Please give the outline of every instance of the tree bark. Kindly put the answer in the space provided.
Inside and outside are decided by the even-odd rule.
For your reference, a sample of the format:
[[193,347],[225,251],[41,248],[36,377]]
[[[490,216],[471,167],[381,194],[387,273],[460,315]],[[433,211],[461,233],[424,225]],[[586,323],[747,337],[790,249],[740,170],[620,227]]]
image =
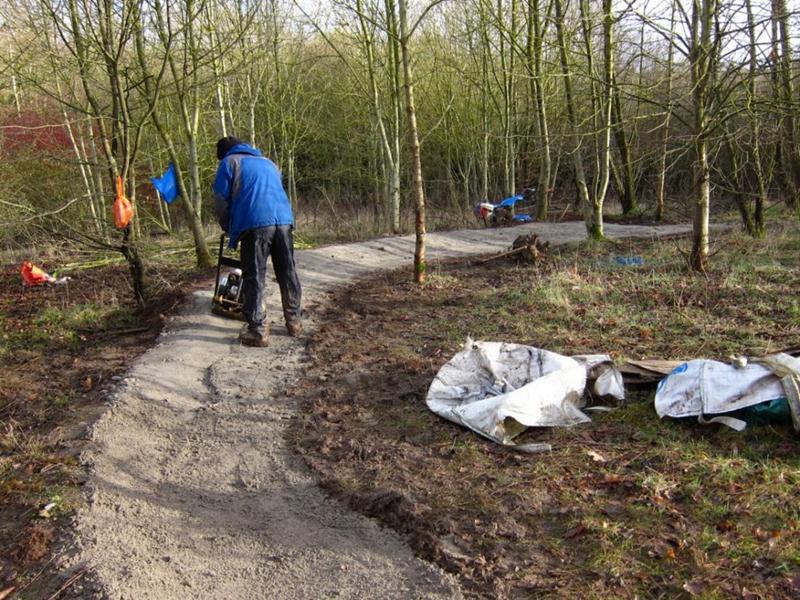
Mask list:
[[773,19],[777,24],[780,41],[780,52],[779,63],[781,102],[784,115],[784,131],[782,156],[784,161],[783,169],[788,173],[788,177],[791,187],[787,196],[787,204],[791,207],[798,207],[800,191],[800,150],[797,141],[795,102],[793,84],[793,64],[789,25],[789,13],[786,6],[786,0],[772,0]]
[[403,69],[408,134],[415,196],[415,232],[414,277],[417,284],[425,281],[427,267],[425,257],[425,199],[422,172],[419,137],[417,127],[412,74],[409,47],[409,37],[407,7],[407,0],[398,0],[399,14],[400,45]]
[[696,185],[693,218],[693,243],[690,258],[690,263],[693,270],[704,272],[707,268],[709,257],[710,171],[708,154],[709,121],[708,108],[715,65],[715,46],[712,42],[713,23],[717,12],[717,0],[693,0],[690,61],[694,118],[693,122],[694,128],[695,164],[694,168]]
[[[131,33],[130,6],[125,5],[120,9],[112,4],[111,0],[103,0],[97,3],[97,26],[88,36],[85,29],[92,26],[84,22],[76,0],[69,0],[67,7],[72,45],[70,49],[78,61],[80,81],[92,115],[96,119],[104,156],[108,165],[108,175],[114,189],[118,176],[124,181],[136,152],[136,147],[132,144],[131,131],[134,126],[128,105],[128,91],[124,83],[123,67],[121,63],[121,49],[125,47]],[[131,237],[131,224],[124,229],[121,245],[113,247],[120,252],[129,264],[137,303],[142,305],[144,301],[144,266],[139,253]],[[111,96],[111,119],[96,95],[90,73],[92,62],[92,50],[96,51],[102,59],[102,65]],[[47,7],[51,14],[56,20],[52,7]],[[66,41],[65,31],[61,31],[62,39]],[[110,119],[110,132],[105,122]],[[61,25],[56,19],[57,28]]]
[[[667,74],[666,105],[666,112],[662,128],[661,151],[659,159],[659,177],[657,189],[656,212],[655,217],[657,221],[662,221],[664,217],[667,166],[666,162],[668,150],[670,123],[672,112],[673,58],[674,60],[674,45],[672,41],[668,40]],[[670,25],[670,31],[673,31],[675,26],[675,4],[671,2]]]
[[562,6],[562,0],[554,0],[556,23],[557,41],[561,64],[562,74],[568,118],[570,135],[573,141],[573,146],[570,152],[572,159],[576,186],[580,205],[583,211],[587,234],[591,239],[598,239],[603,237],[603,226],[602,219],[596,220],[586,180],[583,164],[583,154],[581,148],[581,136],[578,129],[578,121],[576,109],[573,97],[571,74],[569,67],[564,29],[564,14]]
[[[752,7],[752,0],[746,0],[747,17],[749,36],[749,67],[747,85],[747,103],[752,141],[752,159],[756,185],[755,205],[751,222],[751,226],[748,230],[754,237],[763,238],[765,234],[764,215],[764,207],[767,202],[767,186],[762,163],[761,150],[761,132],[759,111],[756,105],[756,79],[758,75],[757,46],[757,38],[755,22]],[[747,228],[747,219],[744,224]]]
[[497,26],[499,41],[499,54],[501,70],[502,97],[503,101],[502,112],[503,142],[503,194],[509,196],[515,194],[515,174],[516,156],[515,129],[515,63],[514,58],[516,54],[515,47],[517,43],[517,9],[516,0],[510,0],[509,14],[510,26],[507,31],[504,25],[503,0],[497,0]]
[[539,0],[528,0],[529,72],[532,84],[531,94],[535,101],[538,123],[539,141],[542,155],[540,160],[537,187],[538,196],[537,219],[541,221],[547,218],[550,203],[551,173],[552,169],[551,146],[546,104],[544,94],[542,59],[543,42],[546,24],[543,28]]
[[620,177],[622,185],[620,197],[623,214],[627,215],[638,211],[638,202],[632,156],[624,124],[621,106],[619,89],[615,76],[612,91],[613,129],[616,145],[619,151],[622,170]]

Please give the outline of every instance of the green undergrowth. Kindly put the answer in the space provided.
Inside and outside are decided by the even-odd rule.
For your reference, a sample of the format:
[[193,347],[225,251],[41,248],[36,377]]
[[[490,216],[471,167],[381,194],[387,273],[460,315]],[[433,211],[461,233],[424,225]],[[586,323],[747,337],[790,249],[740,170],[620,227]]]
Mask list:
[[[482,339],[517,340],[563,353],[606,352],[614,356],[633,358],[665,358],[724,357],[731,353],[754,355],[778,351],[797,341],[800,250],[797,231],[788,229],[779,241],[761,242],[736,234],[719,239],[710,270],[703,274],[687,272],[685,256],[687,240],[673,240],[655,244],[628,242],[593,242],[555,250],[541,267],[487,264],[483,269],[458,276],[458,268],[442,267],[433,271],[423,289],[407,288],[412,300],[423,304],[430,313],[447,311],[447,319],[430,319],[437,336],[456,343],[467,335]],[[617,258],[640,258],[645,264],[620,267]],[[765,323],[777,326],[765,329]]]
[[[430,413],[423,402],[431,378],[468,338],[523,343],[566,354],[607,353],[618,359],[724,359],[733,354],[755,355],[796,348],[800,344],[797,293],[800,288],[800,250],[796,223],[773,228],[764,242],[733,233],[717,235],[709,272],[697,275],[686,268],[687,239],[587,243],[551,249],[545,260],[533,266],[503,260],[431,264],[426,284],[416,286],[407,270],[366,280],[334,297],[312,342],[309,383],[296,392],[307,408],[294,426],[293,439],[326,484],[353,504],[407,534],[418,553],[461,575],[469,592],[479,596],[592,598],[731,597],[790,598],[800,593],[800,511],[795,497],[800,475],[800,442],[790,426],[752,426],[741,433],[717,426],[658,419],[653,408],[653,389],[630,389],[628,402],[609,413],[593,414],[592,423],[574,428],[528,430],[520,441],[551,443],[551,453],[526,455],[510,452]],[[641,257],[642,265],[621,266],[616,257]],[[376,509],[376,499],[394,496],[402,499]]]

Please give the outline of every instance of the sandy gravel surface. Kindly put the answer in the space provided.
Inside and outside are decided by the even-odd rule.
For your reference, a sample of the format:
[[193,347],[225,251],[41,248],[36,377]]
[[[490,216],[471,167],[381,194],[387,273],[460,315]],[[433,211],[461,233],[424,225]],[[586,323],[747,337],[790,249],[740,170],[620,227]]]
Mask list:
[[[244,348],[235,341],[241,323],[215,317],[209,313],[210,291],[195,294],[184,311],[172,320],[155,347],[140,357],[109,400],[110,407],[93,428],[91,449],[85,458],[91,467],[88,507],[77,514],[75,547],[64,566],[65,573],[89,567],[90,574],[70,588],[70,596],[160,600],[194,598],[246,599],[277,598],[461,598],[457,580],[415,557],[399,537],[324,495],[302,462],[288,449],[283,435],[295,409],[283,394],[303,374],[303,339],[287,338],[280,316],[276,285],[271,284],[271,346],[262,349]],[[313,307],[325,291],[372,271],[412,265],[414,237],[406,236],[297,252],[297,260],[309,315],[307,330],[314,329]],[[459,231],[428,235],[428,260],[504,250],[517,235],[534,231],[554,245],[585,238],[582,222],[557,224],[535,224],[505,229]],[[689,231],[690,226],[674,225],[658,227],[606,225],[609,237],[650,237]]]

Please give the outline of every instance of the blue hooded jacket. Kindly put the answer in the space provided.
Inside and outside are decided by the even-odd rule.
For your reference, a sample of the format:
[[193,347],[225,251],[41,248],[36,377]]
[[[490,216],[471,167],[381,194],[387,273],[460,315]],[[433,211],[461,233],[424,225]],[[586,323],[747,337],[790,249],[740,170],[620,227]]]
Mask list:
[[229,234],[229,248],[236,248],[241,235],[250,229],[275,225],[294,225],[294,219],[290,203],[282,185],[280,172],[274,163],[262,155],[259,150],[246,144],[238,144],[228,151],[221,161],[217,170],[213,188],[215,199],[215,209],[220,225]]

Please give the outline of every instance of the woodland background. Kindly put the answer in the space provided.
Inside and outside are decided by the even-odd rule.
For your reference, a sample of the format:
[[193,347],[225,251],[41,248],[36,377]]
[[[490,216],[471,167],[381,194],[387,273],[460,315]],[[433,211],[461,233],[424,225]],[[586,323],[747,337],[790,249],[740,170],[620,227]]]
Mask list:
[[[208,265],[207,226],[212,224],[210,188],[216,165],[214,144],[221,135],[240,135],[278,163],[298,218],[298,233],[312,241],[416,230],[419,238],[428,229],[465,225],[477,201],[497,201],[532,185],[538,189],[538,219],[556,218],[571,209],[586,221],[588,237],[603,237],[603,210],[636,218],[689,217],[695,222],[691,264],[702,271],[708,260],[709,210],[736,207],[749,234],[762,236],[769,206],[797,207],[800,184],[796,42],[798,7],[788,0],[694,1],[474,0],[419,2],[404,0],[340,0],[320,4],[281,0],[23,0],[0,3],[0,243],[11,252],[54,241],[121,251],[133,266],[142,263],[136,240],[191,231],[198,263]],[[128,231],[114,231],[110,207],[118,174],[139,214]],[[178,169],[181,198],[169,207],[159,200],[147,178],[161,174],[171,162]]]

